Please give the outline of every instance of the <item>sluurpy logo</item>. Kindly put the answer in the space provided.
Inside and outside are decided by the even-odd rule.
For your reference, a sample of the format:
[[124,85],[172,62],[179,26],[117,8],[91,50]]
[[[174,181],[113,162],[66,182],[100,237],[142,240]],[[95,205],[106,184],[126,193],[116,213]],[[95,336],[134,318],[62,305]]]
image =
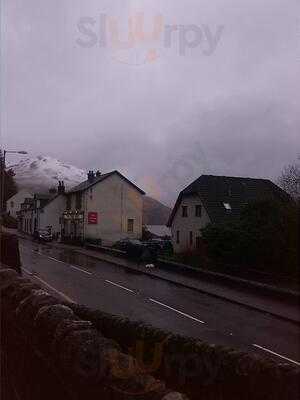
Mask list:
[[[185,56],[193,50],[198,49],[203,56],[210,56],[215,52],[221,39],[224,28],[223,24],[212,28],[206,24],[198,25],[194,24],[186,25],[175,24],[171,25],[166,24],[164,16],[160,14],[156,14],[151,18],[146,19],[144,13],[137,13],[130,16],[126,22],[127,27],[124,28],[124,22],[116,17],[101,14],[97,19],[89,16],[81,17],[77,23],[77,27],[79,35],[76,40],[77,45],[83,48],[88,49],[96,47],[109,50],[112,58],[117,61],[128,65],[139,66],[157,61],[167,49],[173,49],[180,57]],[[148,22],[147,29],[145,23]]]

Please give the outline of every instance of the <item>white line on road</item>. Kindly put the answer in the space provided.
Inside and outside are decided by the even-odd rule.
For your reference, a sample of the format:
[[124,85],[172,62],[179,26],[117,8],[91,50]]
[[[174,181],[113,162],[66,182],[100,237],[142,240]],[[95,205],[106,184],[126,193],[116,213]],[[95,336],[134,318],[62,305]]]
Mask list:
[[93,275],[91,272],[87,271],[73,265],[70,265],[68,264],[70,267],[71,268],[79,271],[88,275]]
[[268,349],[263,347],[256,344],[253,344],[253,346],[264,351],[274,355],[285,360],[295,364],[299,366],[300,366],[300,363],[291,359],[281,355]]
[[32,252],[36,253],[46,258],[53,260],[53,261],[67,265],[71,268],[79,271],[88,275],[94,275],[90,272],[75,266],[67,263],[55,258],[44,254],[40,252],[36,252],[35,250],[32,250]]
[[109,280],[106,280],[104,281],[110,284],[120,288],[129,292],[134,293],[134,291],[121,285],[116,283]]
[[180,311],[172,307],[158,301],[154,299],[150,298],[149,299],[150,301],[164,307],[173,311],[181,315],[193,320],[202,324],[205,324],[205,322],[200,320],[199,319],[194,317],[190,315]]
[[74,303],[75,303],[75,301],[63,293],[59,291],[49,284],[39,277],[23,267],[22,270],[24,270],[24,271],[35,279],[39,280],[41,283],[50,289],[55,292],[60,296],[69,302]]

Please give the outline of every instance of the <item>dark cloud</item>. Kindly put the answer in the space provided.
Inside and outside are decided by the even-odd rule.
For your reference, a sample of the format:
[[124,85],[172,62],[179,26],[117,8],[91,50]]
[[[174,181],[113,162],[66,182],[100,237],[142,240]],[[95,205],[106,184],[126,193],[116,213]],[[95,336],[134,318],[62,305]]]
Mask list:
[[[291,0],[288,7],[281,0],[246,0],[242,3],[237,0],[188,0],[184,2],[167,0],[163,2],[142,0],[136,1],[103,1],[55,0],[39,2],[35,0],[5,0],[2,6],[2,42],[3,46],[1,116],[2,143],[7,147],[27,148],[34,156],[41,153],[50,155],[83,168],[97,167],[104,171],[114,168],[121,169],[152,194],[169,203],[173,201],[177,191],[203,172],[210,173],[267,177],[276,178],[284,164],[293,160],[299,152],[299,76],[300,54],[299,1]],[[164,48],[162,43],[143,44],[133,51],[123,53],[110,47],[105,49],[98,45],[88,49],[78,46],[76,40],[82,36],[76,27],[80,18],[88,16],[96,20],[94,31],[98,35],[98,23],[101,13],[116,17],[124,42],[128,16],[144,11],[146,30],[150,31],[153,16],[161,13],[165,24],[187,25],[207,26],[213,34],[222,25],[223,30],[215,51],[209,57],[203,54],[204,42],[192,49],[187,49],[185,56],[179,56],[179,33],[175,34],[172,48]],[[150,55],[152,61],[134,67],[133,60],[144,61]]]

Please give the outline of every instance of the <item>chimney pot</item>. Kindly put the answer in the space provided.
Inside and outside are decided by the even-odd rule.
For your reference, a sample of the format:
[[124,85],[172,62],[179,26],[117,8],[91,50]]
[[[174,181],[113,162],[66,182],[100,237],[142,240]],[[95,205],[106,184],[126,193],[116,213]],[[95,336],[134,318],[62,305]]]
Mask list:
[[88,181],[91,182],[93,181],[95,176],[94,171],[90,170],[88,173]]
[[58,190],[58,194],[62,194],[65,193],[65,188],[64,181],[59,181]]

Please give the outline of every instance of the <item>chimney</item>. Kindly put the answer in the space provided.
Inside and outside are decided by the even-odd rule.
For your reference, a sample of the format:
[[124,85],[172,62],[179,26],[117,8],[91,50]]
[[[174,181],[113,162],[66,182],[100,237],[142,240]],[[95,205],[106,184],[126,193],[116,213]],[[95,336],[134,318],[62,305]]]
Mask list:
[[58,189],[57,193],[58,191],[58,194],[64,194],[65,192],[65,188],[64,181],[59,181]]
[[94,171],[90,170],[88,173],[87,178],[88,176],[88,181],[91,182],[93,182],[95,177]]
[[98,179],[101,175],[101,172],[98,170],[97,169],[96,176]]

